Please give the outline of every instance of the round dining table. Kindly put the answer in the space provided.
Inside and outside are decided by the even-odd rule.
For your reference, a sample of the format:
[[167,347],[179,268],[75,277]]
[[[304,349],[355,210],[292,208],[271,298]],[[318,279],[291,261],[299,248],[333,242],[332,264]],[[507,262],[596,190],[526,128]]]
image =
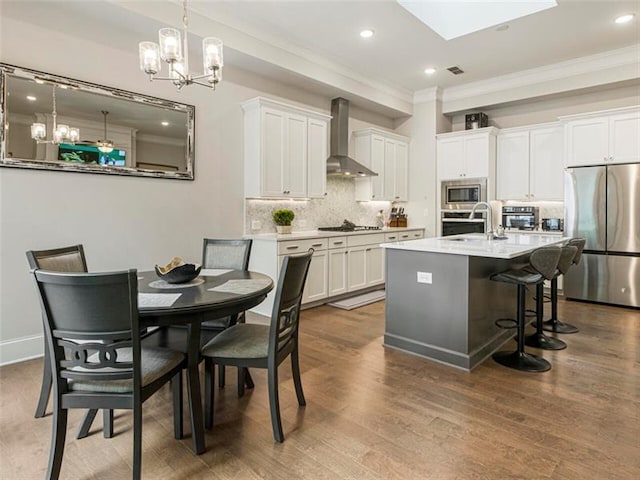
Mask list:
[[[205,271],[193,281],[183,285],[169,285],[158,282],[159,278],[154,271],[138,272],[138,283],[139,303],[138,308],[141,327],[182,325],[187,327],[187,355],[188,359],[187,382],[193,450],[198,455],[205,451],[203,411],[198,366],[200,359],[200,344],[201,322],[211,319],[237,315],[261,303],[274,286],[272,279],[263,274],[244,270]],[[145,300],[145,294],[180,294],[170,306],[149,305]]]

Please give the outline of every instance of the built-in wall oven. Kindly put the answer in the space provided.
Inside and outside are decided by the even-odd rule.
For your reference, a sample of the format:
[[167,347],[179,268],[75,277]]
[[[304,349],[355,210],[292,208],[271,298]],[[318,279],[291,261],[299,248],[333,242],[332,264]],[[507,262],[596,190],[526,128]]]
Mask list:
[[485,233],[486,211],[487,210],[475,212],[474,218],[470,219],[469,216],[471,212],[470,210],[466,211],[461,210],[451,211],[442,210],[441,214],[442,236],[446,236],[473,233]]
[[487,178],[471,178],[462,180],[446,180],[441,183],[441,210],[466,210],[470,211],[477,202],[488,201],[487,196]]

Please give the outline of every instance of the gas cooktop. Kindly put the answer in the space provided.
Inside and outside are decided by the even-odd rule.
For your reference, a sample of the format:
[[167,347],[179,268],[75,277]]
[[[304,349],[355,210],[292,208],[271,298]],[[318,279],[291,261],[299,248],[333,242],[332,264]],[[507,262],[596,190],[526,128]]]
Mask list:
[[329,227],[319,227],[318,230],[321,231],[326,231],[347,232],[358,231],[375,230],[379,230],[382,228],[375,226],[360,226],[356,225],[350,226],[341,225],[343,226]]

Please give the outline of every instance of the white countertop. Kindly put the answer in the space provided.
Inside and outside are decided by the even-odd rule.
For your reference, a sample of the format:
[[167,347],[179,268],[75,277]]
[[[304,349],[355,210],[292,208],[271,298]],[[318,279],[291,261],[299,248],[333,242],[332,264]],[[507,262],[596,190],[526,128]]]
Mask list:
[[529,253],[540,247],[562,243],[570,238],[554,234],[549,235],[542,233],[537,234],[525,233],[506,233],[507,240],[487,240],[483,234],[468,234],[452,236],[431,238],[381,244],[383,248],[458,255],[510,259]]
[[279,234],[275,233],[263,234],[245,234],[243,238],[250,238],[256,240],[262,240],[281,241],[320,238],[326,238],[331,237],[372,234],[401,232],[415,230],[422,230],[426,227],[415,226],[417,227],[386,227],[379,230],[364,230],[349,232],[321,231],[315,230],[294,232],[290,234]]

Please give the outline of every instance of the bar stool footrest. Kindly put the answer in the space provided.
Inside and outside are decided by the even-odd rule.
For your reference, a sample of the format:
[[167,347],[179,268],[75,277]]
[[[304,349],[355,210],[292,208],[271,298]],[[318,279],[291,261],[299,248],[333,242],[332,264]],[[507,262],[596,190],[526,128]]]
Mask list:
[[496,320],[495,320],[494,324],[498,327],[504,329],[512,329],[517,327],[517,320],[512,318],[501,318]]
[[533,372],[544,372],[551,369],[551,364],[546,360],[538,356],[524,352],[509,352],[501,351],[492,355],[492,357],[497,363],[510,368],[522,371]]

